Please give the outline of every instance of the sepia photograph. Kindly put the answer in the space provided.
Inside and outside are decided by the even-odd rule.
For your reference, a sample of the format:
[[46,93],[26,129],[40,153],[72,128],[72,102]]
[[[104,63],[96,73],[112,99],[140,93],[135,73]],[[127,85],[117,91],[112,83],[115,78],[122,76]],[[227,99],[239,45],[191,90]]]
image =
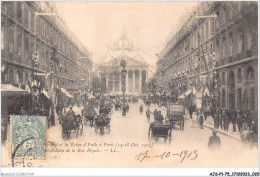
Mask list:
[[[176,168],[187,167],[215,168],[230,167],[239,167],[235,173],[210,173],[209,176],[241,176],[239,168],[259,168],[258,153],[258,1],[119,1],[115,2],[81,1],[1,1],[1,167],[67,167],[172,167]],[[245,176],[259,176],[259,171],[254,173],[246,173]]]

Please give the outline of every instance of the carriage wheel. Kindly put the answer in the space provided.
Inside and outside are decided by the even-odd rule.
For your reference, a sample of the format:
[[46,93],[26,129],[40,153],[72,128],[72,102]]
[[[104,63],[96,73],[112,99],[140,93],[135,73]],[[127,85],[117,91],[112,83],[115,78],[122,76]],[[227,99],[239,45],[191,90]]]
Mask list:
[[151,134],[152,132],[150,127],[148,131],[148,136],[149,142],[151,142],[152,136]]

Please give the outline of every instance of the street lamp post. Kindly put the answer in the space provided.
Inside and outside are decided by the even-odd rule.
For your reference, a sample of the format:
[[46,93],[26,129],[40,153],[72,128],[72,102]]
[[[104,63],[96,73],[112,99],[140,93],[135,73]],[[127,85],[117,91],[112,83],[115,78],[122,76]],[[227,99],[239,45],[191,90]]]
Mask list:
[[121,72],[122,80],[122,85],[123,99],[123,107],[122,112],[123,110],[123,115],[124,117],[125,113],[126,110],[124,108],[126,99],[125,101],[126,84],[126,76],[127,72],[125,68],[126,66],[126,62],[125,60],[121,60],[120,64],[123,68]]

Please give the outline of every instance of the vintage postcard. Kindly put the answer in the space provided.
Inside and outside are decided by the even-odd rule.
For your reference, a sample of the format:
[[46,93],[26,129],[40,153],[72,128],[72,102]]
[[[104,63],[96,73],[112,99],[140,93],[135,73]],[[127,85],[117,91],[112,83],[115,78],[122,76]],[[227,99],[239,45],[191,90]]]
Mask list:
[[181,1],[165,2],[152,1],[146,2],[42,1],[1,1],[1,167],[180,167],[258,167],[258,20],[258,1],[201,1],[185,2]]

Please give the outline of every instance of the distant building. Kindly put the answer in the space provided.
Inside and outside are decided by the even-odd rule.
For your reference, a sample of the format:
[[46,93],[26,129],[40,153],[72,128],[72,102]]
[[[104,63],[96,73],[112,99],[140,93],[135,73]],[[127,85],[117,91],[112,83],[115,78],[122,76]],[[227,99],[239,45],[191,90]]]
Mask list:
[[[92,62],[88,51],[67,28],[58,16],[58,14],[50,15],[35,14],[38,13],[55,13],[56,11],[52,2],[28,1],[18,1],[16,2],[1,2],[1,45],[2,83],[5,83],[24,87],[28,82],[32,83],[35,80],[42,83],[47,91],[51,88],[50,74],[53,72],[55,87],[64,88],[70,93],[76,95],[82,87],[86,86],[85,89],[89,86],[92,67]],[[38,52],[38,57],[37,61],[35,60]],[[54,69],[52,71],[52,64]]]
[[[257,39],[258,37],[257,14],[258,10],[257,2],[201,2],[197,9],[191,14],[189,19],[185,22],[180,31],[170,40],[165,48],[160,54],[157,64],[157,70],[156,75],[158,88],[168,89],[176,98],[192,88],[200,86],[209,88],[211,94],[216,96],[217,105],[225,109],[233,109],[240,110],[245,109],[253,112],[257,110],[257,101],[258,79],[257,75],[258,67]],[[196,16],[204,16],[204,18],[196,18]],[[213,15],[217,15],[216,19]]]
[[144,91],[146,82],[147,82],[148,65],[139,54],[138,48],[137,50],[132,42],[127,38],[126,34],[123,34],[119,40],[115,41],[112,45],[108,47],[108,54],[101,59],[103,61],[97,65],[97,69],[98,75],[102,82],[106,87],[107,93],[111,95],[122,95],[121,73],[122,67],[119,62],[123,59],[127,62],[126,67],[127,72],[126,83],[126,94],[129,95],[141,94]]

